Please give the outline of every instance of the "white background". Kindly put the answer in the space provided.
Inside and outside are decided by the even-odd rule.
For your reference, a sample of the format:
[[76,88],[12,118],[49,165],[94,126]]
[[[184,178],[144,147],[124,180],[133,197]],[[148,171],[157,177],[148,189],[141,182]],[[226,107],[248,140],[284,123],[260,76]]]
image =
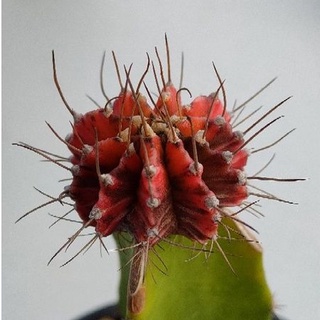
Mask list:
[[[65,1],[5,0],[3,7],[3,320],[24,319],[69,320],[91,309],[117,300],[118,263],[116,254],[100,256],[98,244],[64,268],[58,268],[70,255],[62,253],[48,268],[46,262],[77,228],[76,224],[62,222],[48,230],[53,220],[47,213],[63,214],[68,209],[57,206],[43,209],[17,224],[13,223],[22,213],[47,200],[31,187],[35,186],[55,196],[59,195],[65,183],[56,182],[68,176],[66,172],[52,164],[41,162],[36,154],[11,146],[12,142],[23,141],[59,154],[68,155],[65,146],[53,136],[43,121],[49,121],[63,138],[70,130],[70,116],[59,98],[52,81],[51,50],[55,50],[60,83],[68,101],[78,112],[84,112],[94,107],[85,94],[92,96],[100,103],[105,103],[99,88],[99,69],[103,50],[107,52],[105,79],[108,93],[111,97],[117,95],[119,90],[111,58],[111,50],[115,50],[121,64],[134,62],[133,77],[138,77],[145,66],[147,51],[153,53],[154,46],[164,51],[164,32],[168,34],[172,56],[172,75],[178,86],[181,51],[185,54],[185,85],[196,95],[212,92],[217,86],[210,61],[214,61],[226,83],[229,105],[236,99],[243,101],[275,76],[279,79],[252,104],[252,108],[264,105],[266,109],[290,95],[294,97],[276,113],[286,116],[255,141],[255,146],[262,146],[275,140],[294,126],[297,130],[272,149],[250,159],[252,171],[264,165],[275,151],[276,159],[263,174],[275,177],[309,177],[306,182],[286,185],[273,183],[264,184],[264,188],[284,198],[299,202],[298,206],[262,201],[265,218],[250,221],[260,232],[260,239],[264,246],[266,274],[275,299],[278,314],[292,320],[320,319],[320,258],[319,169],[320,61],[320,5],[318,1],[132,1],[93,1],[75,0]],[[107,240],[107,247],[114,248],[113,240]]]

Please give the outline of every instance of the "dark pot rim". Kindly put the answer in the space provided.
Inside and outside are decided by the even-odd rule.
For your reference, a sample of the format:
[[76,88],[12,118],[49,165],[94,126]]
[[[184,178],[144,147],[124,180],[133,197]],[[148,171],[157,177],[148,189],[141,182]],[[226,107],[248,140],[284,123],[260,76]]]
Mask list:
[[[75,319],[73,320],[103,320],[107,317],[111,320],[126,320],[121,316],[118,305],[111,305],[113,306],[109,306],[103,307],[92,312],[88,313],[85,315]],[[274,313],[273,312],[272,319],[273,320],[286,320],[282,318],[280,318]]]

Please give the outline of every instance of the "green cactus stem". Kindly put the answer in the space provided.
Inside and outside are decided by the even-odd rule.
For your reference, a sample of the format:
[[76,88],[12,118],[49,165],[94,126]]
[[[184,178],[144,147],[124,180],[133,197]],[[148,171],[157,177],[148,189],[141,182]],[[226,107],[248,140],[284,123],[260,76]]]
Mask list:
[[[169,239],[178,245],[174,245],[164,240],[153,250],[149,252],[144,284],[145,299],[142,311],[138,313],[127,312],[127,319],[134,320],[163,320],[168,319],[237,320],[241,319],[252,320],[266,320],[272,318],[272,297],[266,281],[263,266],[261,246],[255,240],[252,234],[246,230],[246,240],[228,239],[229,235],[227,229],[222,227],[219,232],[219,250],[217,244],[213,244],[213,253],[196,251],[202,248],[183,236],[174,236]],[[120,295],[120,303],[123,314],[125,312],[129,267],[125,266],[131,258],[129,252],[121,251],[122,277]],[[236,230],[244,234],[244,226],[230,219],[222,222],[231,229]]]

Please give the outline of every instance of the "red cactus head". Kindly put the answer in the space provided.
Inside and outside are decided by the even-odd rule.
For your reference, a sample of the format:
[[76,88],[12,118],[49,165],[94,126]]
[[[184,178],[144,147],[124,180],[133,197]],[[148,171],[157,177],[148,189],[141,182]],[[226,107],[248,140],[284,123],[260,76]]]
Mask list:
[[[244,140],[240,133],[233,131],[230,121],[231,117],[218,97],[218,93],[194,98],[190,105],[183,105],[180,96],[181,90],[177,90],[172,83],[169,74],[167,83],[162,77],[163,88],[159,90],[159,96],[155,103],[147,88],[151,103],[138,92],[142,79],[135,91],[126,70],[127,77],[126,84],[117,98],[104,109],[98,109],[79,116],[72,111],[74,118],[73,132],[66,139],[70,150],[73,154],[71,158],[73,179],[65,194],[75,201],[75,208],[84,223],[94,226],[99,236],[107,236],[116,231],[128,231],[138,243],[147,242],[152,245],[172,234],[180,234],[203,244],[217,236],[218,223],[225,207],[239,206],[248,196],[244,170],[249,152],[242,148]],[[219,77],[220,83],[219,91],[223,86]]]
[[[150,67],[149,55],[146,69],[135,89],[130,78],[130,70],[125,69],[126,79],[124,87],[120,80],[120,93],[115,99],[108,100],[105,107],[90,111],[83,115],[77,113],[69,107],[62,93],[57,78],[53,55],[54,79],[60,95],[74,119],[71,132],[64,141],[72,155],[69,159],[71,167],[64,166],[54,158],[52,154],[25,144],[19,145],[36,152],[72,173],[72,182],[56,200],[61,202],[64,198],[69,197],[74,201],[74,207],[83,222],[83,226],[63,247],[71,243],[84,228],[90,226],[94,227],[96,232],[95,239],[105,237],[117,231],[129,232],[138,244],[147,244],[151,246],[173,234],[182,235],[202,244],[217,238],[219,224],[222,217],[237,219],[226,207],[249,206],[245,202],[249,195],[245,168],[249,154],[245,147],[254,137],[278,119],[272,120],[245,141],[244,136],[286,100],[281,102],[266,113],[242,133],[234,130],[231,121],[234,111],[230,113],[226,111],[226,99],[223,83],[215,67],[215,72],[219,81],[219,87],[215,93],[195,97],[190,104],[183,104],[180,92],[186,88],[177,89],[171,81],[169,51],[167,46],[168,80],[164,80],[162,64],[156,49],[160,69],[161,87],[159,83],[155,66],[152,64],[158,96],[155,100],[143,80]],[[143,83],[149,100],[139,92]],[[283,201],[266,193],[256,195]],[[286,181],[295,181],[299,179],[282,179]],[[262,177],[263,181],[275,179]],[[116,62],[117,74],[121,73]],[[218,98],[222,91],[223,101]],[[259,177],[248,177],[248,179],[259,179]],[[50,201],[41,207],[55,201]]]

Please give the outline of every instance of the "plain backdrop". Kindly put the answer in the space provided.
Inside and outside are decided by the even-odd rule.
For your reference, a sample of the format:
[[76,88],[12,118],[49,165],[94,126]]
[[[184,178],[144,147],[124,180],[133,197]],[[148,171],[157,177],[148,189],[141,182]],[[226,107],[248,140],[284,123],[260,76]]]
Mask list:
[[[251,111],[263,104],[265,110],[288,96],[294,97],[275,114],[286,116],[255,140],[255,148],[274,141],[292,128],[298,129],[274,147],[251,158],[248,170],[252,173],[260,168],[276,153],[275,159],[263,174],[273,177],[307,177],[307,182],[288,184],[270,182],[263,184],[264,188],[299,205],[291,205],[269,201],[260,202],[266,218],[258,219],[244,216],[260,233],[259,237],[264,247],[264,260],[267,278],[274,296],[277,313],[291,320],[311,320],[320,318],[320,256],[319,171],[320,59],[320,1],[190,1],[166,1],[144,0],[120,1],[98,0],[94,1],[74,0],[65,1],[5,0],[3,4],[3,142],[3,205],[2,209],[3,233],[3,319],[68,320],[102,305],[116,302],[119,278],[117,254],[100,254],[99,244],[63,268],[58,267],[71,256],[63,252],[47,267],[48,260],[78,227],[76,223],[61,222],[49,229],[49,225],[55,220],[47,214],[64,214],[69,208],[58,205],[43,208],[19,223],[14,223],[19,216],[49,199],[32,188],[34,186],[56,197],[68,182],[60,180],[68,177],[68,172],[54,165],[41,161],[39,156],[25,150],[12,146],[13,142],[23,141],[64,156],[70,155],[65,147],[50,131],[44,121],[49,122],[63,138],[70,130],[70,116],[59,97],[52,80],[51,49],[55,51],[60,82],[69,104],[79,112],[85,112],[96,107],[85,95],[93,97],[102,106],[105,102],[99,86],[99,71],[102,54],[106,51],[105,79],[106,89],[110,97],[116,96],[119,90],[111,54],[114,49],[121,65],[133,63],[132,78],[137,80],[145,66],[147,50],[154,59],[154,45],[164,57],[164,33],[168,34],[171,52],[173,81],[178,85],[181,51],[185,54],[184,84],[195,95],[211,93],[218,85],[212,69],[213,60],[225,82],[229,105],[243,101],[277,75],[278,80],[250,105]],[[106,244],[110,250],[115,247],[113,239],[107,239]],[[186,93],[183,99],[191,101]]]

